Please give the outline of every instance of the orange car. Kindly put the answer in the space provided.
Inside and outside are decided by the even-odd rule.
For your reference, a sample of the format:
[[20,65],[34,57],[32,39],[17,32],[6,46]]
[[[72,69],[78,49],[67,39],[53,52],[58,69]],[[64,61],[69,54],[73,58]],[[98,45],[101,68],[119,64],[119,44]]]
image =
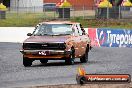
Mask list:
[[41,23],[36,26],[34,31],[32,32],[34,33],[29,33],[26,35],[31,36],[23,42],[23,49],[20,51],[23,55],[23,65],[26,66],[31,66],[33,61],[36,60],[40,60],[41,64],[42,62],[43,64],[48,62],[48,60],[66,60],[64,61],[68,64],[74,64],[75,57],[76,58],[80,58],[80,61],[86,63],[88,60],[88,54],[90,47],[90,40],[88,36],[83,28],[80,23],[65,21],[52,21],[48,22],[45,22]]

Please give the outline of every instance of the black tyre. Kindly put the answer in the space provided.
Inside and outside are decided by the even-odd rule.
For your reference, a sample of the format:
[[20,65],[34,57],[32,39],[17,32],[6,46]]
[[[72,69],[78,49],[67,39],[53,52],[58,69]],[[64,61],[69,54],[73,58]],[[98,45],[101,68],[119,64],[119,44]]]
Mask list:
[[65,60],[66,63],[70,65],[73,65],[75,60],[75,50],[72,46],[71,51],[71,53],[68,59]]
[[29,59],[25,57],[23,57],[23,65],[26,67],[28,67],[32,65],[32,60]]
[[81,63],[87,63],[88,62],[88,58],[89,46],[87,46],[85,53],[80,59]]
[[82,76],[78,76],[76,77],[77,83],[77,84],[81,84],[82,85],[86,83],[87,81],[88,80],[84,77]]
[[43,64],[45,64],[49,61],[47,60],[41,60],[39,61]]

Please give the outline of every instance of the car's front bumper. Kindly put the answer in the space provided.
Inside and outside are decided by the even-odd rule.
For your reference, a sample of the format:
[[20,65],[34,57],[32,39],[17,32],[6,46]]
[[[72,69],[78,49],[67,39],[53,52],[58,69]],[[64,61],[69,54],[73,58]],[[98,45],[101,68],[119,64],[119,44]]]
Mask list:
[[24,57],[33,58],[61,58],[68,57],[71,53],[70,49],[69,51],[61,50],[20,50],[20,51],[23,55]]

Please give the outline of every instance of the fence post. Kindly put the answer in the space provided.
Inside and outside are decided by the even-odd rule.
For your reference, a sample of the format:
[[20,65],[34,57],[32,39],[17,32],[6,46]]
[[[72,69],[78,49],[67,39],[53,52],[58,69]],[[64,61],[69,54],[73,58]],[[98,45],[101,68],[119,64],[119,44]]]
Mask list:
[[17,16],[19,12],[19,0],[17,0],[17,6],[16,4],[17,8]]
[[64,8],[62,8],[62,15],[64,20],[64,16],[65,12],[64,14]]
[[76,7],[74,5],[73,10],[73,18],[75,18],[75,11]]
[[94,15],[95,19],[98,17],[98,10],[97,6],[93,7],[95,8],[94,12],[96,13]]
[[83,4],[83,20],[85,17],[85,8]]
[[43,8],[44,18],[46,21],[46,12],[45,8]]
[[35,14],[35,9],[36,9],[34,5],[34,12]]
[[53,10],[54,14],[54,19],[56,19],[56,15],[55,12],[56,10],[55,9]]
[[109,5],[108,3],[107,10],[107,19],[109,19]]
[[119,6],[119,19],[121,19],[121,6]]

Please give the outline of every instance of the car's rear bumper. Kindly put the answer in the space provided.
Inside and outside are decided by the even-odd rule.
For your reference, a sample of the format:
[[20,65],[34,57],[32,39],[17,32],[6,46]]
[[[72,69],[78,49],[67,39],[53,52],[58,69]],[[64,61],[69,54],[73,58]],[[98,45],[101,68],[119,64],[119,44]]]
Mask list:
[[36,59],[35,58],[41,59],[42,58],[52,59],[55,58],[53,59],[57,58],[55,59],[59,58],[57,59],[67,57],[71,54],[71,51],[59,50],[20,50],[20,51],[23,55],[25,57],[32,58]]

